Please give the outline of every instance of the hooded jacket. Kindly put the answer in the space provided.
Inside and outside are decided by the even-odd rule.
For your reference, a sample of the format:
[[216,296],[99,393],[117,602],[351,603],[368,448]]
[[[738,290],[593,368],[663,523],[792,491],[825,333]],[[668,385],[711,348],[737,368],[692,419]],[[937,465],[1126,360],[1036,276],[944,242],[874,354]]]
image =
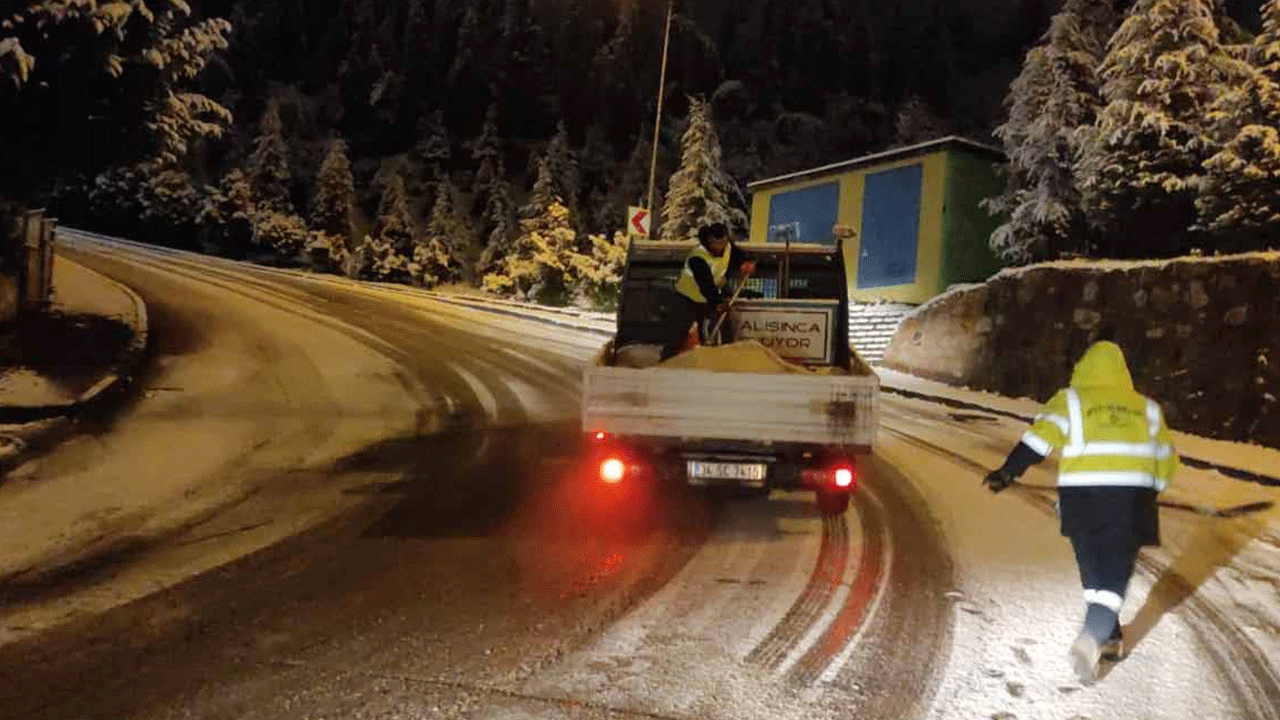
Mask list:
[[1110,543],[1154,545],[1160,543],[1156,494],[1167,487],[1180,463],[1158,403],[1137,393],[1120,347],[1108,341],[1092,345],[1075,367],[1069,386],[1052,397],[1006,462],[1004,470],[1016,477],[1057,450],[1061,453],[1058,480],[1063,535],[1099,537]]
[[1100,342],[1092,345],[1075,367],[1069,386],[1055,395],[1021,440],[1043,458],[1056,450],[1061,452],[1058,483],[1060,487],[1138,487],[1164,491],[1180,463],[1159,405],[1135,391],[1130,373],[1120,348],[1112,342]]

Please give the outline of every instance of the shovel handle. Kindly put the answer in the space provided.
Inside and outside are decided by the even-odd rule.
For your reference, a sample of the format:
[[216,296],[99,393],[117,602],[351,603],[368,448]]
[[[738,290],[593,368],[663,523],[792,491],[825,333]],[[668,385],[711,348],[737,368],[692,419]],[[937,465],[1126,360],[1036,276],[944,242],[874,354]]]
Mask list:
[[729,309],[733,306],[745,286],[747,280],[750,276],[750,272],[742,277],[726,307],[725,311],[721,313],[708,337],[715,337],[718,333],[724,321],[727,317]]

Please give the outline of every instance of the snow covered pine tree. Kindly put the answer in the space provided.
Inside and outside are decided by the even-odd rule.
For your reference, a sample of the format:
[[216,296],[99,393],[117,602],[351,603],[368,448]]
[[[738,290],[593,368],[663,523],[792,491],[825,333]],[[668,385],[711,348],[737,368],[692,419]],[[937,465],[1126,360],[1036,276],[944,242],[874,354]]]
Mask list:
[[486,194],[483,228],[487,242],[476,267],[478,276],[482,276],[494,270],[503,257],[510,251],[515,228],[513,219],[514,211],[508,183],[505,176],[505,165],[499,160]]
[[991,249],[1004,260],[1020,264],[1060,257],[1065,252],[1087,252],[1089,231],[1081,205],[1081,197],[1072,168],[1079,128],[1092,125],[1101,103],[1097,70],[1117,21],[1110,0],[1067,0],[1060,13],[1053,18],[1044,43],[1028,52],[1021,75],[1013,83],[1006,101],[1009,119],[994,132],[1002,140],[1009,160],[1006,190],[1002,195],[984,202],[989,211],[1007,218],[991,236]]
[[316,179],[310,219],[312,232],[307,248],[307,254],[313,268],[319,271],[334,272],[341,270],[346,263],[352,231],[351,217],[355,199],[354,183],[346,148],[346,143],[339,138],[331,142]]
[[601,309],[613,309],[616,305],[631,236],[625,232],[619,231],[610,236],[598,234],[588,236],[586,251],[572,253],[569,258],[569,276],[576,305]]
[[520,232],[511,250],[500,262],[496,271],[484,277],[485,290],[526,300],[563,304],[569,300],[572,292],[568,274],[576,248],[577,235],[572,226],[569,210],[555,197],[540,214],[520,221]]
[[1250,52],[1251,66],[1246,80],[1235,85],[1216,102],[1209,115],[1213,134],[1221,149],[1204,163],[1206,174],[1197,204],[1200,216],[1199,227],[1212,235],[1214,249],[1228,252],[1280,247],[1280,0],[1268,0],[1263,8],[1263,31],[1255,40]]
[[459,265],[453,256],[451,246],[467,235],[463,222],[455,213],[453,201],[454,191],[451,183],[444,181],[438,187],[435,204],[430,218],[426,235],[415,242],[411,266],[411,274],[415,283],[423,287],[432,287],[459,279]]
[[366,238],[364,245],[366,274],[373,279],[392,282],[408,282],[411,278],[410,260],[413,250],[415,232],[409,211],[403,178],[398,171],[389,172],[383,182],[383,189],[378,216],[372,234]]
[[[192,22],[190,6],[184,2],[141,0],[129,2],[4,2],[0,15],[0,131],[0,198],[42,191],[44,185],[64,170],[69,158],[94,157],[93,167],[78,168],[94,175],[113,162],[139,162],[148,168],[138,173],[142,203],[149,204],[152,220],[190,203],[194,187],[178,166],[198,140],[220,136],[231,123],[230,112],[206,96],[184,90],[203,70],[211,56],[227,48],[230,24],[218,18]],[[32,137],[44,137],[44,142],[31,142]]]
[[1102,230],[1104,255],[1128,257],[1177,255],[1190,249],[1189,230],[1197,218],[1195,204],[1210,146],[1208,119],[1210,106],[1227,86],[1247,76],[1247,68],[1224,50],[1210,7],[1202,0],[1140,0],[1112,39],[1100,72],[1104,82],[1101,93],[1106,103],[1094,126],[1084,132],[1077,174],[1091,221]]
[[259,248],[272,251],[277,261],[292,262],[304,248],[309,238],[309,233],[303,220],[297,215],[292,202],[292,172],[288,146],[285,140],[277,106],[271,103],[263,114],[251,157],[249,179],[254,195],[254,212],[253,216],[254,242]]
[[689,124],[682,138],[682,160],[680,170],[672,176],[663,213],[662,240],[689,241],[695,240],[698,229],[706,224],[720,222],[732,228],[745,227],[746,214],[739,208],[732,206],[723,188],[727,182],[721,167],[721,151],[707,103],[696,98],[690,98]]

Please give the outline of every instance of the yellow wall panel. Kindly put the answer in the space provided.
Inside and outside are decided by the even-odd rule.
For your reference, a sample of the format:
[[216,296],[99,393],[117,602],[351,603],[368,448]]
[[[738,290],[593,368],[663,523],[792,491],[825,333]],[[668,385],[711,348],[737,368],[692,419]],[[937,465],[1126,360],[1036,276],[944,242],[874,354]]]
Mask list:
[[861,235],[865,178],[869,174],[918,164],[922,166],[922,178],[916,275],[916,281],[911,284],[861,290],[857,288],[857,280],[860,246],[858,239],[846,242],[844,248],[851,299],[865,301],[883,300],[921,304],[942,290],[939,286],[943,256],[944,208],[946,192],[947,152],[937,152],[861,168],[846,172],[773,187],[754,193],[752,203],[750,239],[754,242],[767,242],[770,204],[775,195],[827,184],[838,178],[840,185],[840,201],[837,216],[840,223],[854,228]]

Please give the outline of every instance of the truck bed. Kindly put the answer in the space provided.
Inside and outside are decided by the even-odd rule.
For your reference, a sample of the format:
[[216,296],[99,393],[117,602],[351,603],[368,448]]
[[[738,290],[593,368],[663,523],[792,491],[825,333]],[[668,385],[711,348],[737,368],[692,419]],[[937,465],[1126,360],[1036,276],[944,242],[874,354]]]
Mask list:
[[583,393],[583,430],[589,432],[603,431],[613,435],[667,438],[689,442],[704,439],[871,448],[877,425],[879,377],[858,361],[848,374],[757,374],[715,372],[703,370],[653,368],[637,369],[594,364],[585,371]]

